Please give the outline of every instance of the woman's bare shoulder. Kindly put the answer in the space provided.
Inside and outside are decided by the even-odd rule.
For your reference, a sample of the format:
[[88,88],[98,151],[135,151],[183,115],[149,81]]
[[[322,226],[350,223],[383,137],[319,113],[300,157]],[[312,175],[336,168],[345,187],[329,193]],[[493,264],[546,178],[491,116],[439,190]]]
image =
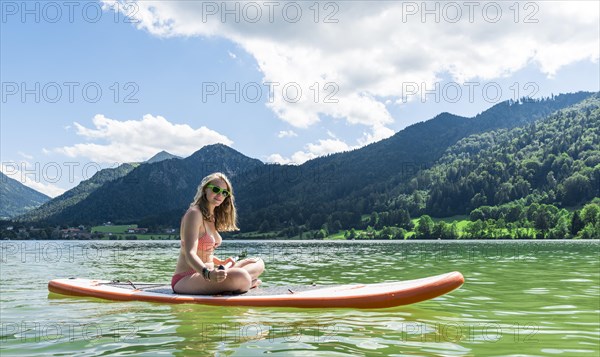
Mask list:
[[201,222],[202,222],[203,218],[203,216],[200,210],[197,206],[195,206],[188,208],[188,209],[184,215],[182,220],[191,220],[195,221],[197,220]]

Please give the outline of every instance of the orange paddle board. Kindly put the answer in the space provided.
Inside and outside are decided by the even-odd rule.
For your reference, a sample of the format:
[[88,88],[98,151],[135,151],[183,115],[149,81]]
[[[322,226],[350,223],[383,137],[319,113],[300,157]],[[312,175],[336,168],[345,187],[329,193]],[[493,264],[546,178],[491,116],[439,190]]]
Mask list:
[[211,305],[230,306],[300,307],[305,308],[385,308],[415,303],[443,295],[461,286],[464,282],[463,274],[457,272],[443,274],[419,279],[372,284],[352,284],[328,286],[292,286],[258,287],[244,294],[234,295],[187,295],[174,293],[169,285],[161,284],[111,282],[107,280],[95,280],[76,278],[50,280],[48,286],[49,291],[59,294],[92,297],[111,300],[132,301],[143,301],[161,303],[194,303]]

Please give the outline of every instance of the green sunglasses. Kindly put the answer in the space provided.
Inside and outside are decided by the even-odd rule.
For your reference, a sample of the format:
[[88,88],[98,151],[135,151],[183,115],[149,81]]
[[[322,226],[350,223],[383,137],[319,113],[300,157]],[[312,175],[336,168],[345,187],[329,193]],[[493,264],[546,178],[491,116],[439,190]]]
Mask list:
[[212,192],[216,194],[222,194],[222,196],[226,198],[226,197],[230,196],[231,193],[226,189],[223,189],[217,186],[210,184],[208,184],[207,187],[212,189]]

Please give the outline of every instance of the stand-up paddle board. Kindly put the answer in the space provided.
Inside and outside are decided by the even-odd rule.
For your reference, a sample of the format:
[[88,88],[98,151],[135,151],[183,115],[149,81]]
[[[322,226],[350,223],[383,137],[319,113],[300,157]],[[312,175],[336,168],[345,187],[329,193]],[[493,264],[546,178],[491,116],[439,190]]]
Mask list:
[[59,294],[100,298],[110,300],[133,301],[143,301],[161,303],[191,303],[226,306],[300,307],[309,308],[384,308],[410,304],[438,297],[460,287],[464,282],[464,276],[458,271],[435,276],[412,280],[371,284],[354,284],[327,286],[290,286],[260,287],[252,289],[248,293],[233,295],[191,295],[174,293],[169,285],[162,284],[137,283],[75,278],[51,280],[48,285],[49,291]]

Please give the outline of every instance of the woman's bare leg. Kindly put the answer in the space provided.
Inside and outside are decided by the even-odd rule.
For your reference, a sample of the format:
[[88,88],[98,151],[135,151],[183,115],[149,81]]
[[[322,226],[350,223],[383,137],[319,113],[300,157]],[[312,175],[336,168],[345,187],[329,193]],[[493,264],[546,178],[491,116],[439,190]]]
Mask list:
[[250,259],[245,259],[235,264],[235,268],[241,268],[247,271],[250,275],[252,279],[252,287],[256,287],[261,281],[257,278],[264,272],[265,268],[264,261],[260,258],[248,258]]
[[219,283],[205,280],[200,274],[196,273],[183,278],[175,284],[174,289],[177,293],[188,294],[216,294],[225,292],[242,293],[246,292],[252,287],[252,278],[246,269],[236,268],[230,268],[227,272],[227,278],[223,281]]

